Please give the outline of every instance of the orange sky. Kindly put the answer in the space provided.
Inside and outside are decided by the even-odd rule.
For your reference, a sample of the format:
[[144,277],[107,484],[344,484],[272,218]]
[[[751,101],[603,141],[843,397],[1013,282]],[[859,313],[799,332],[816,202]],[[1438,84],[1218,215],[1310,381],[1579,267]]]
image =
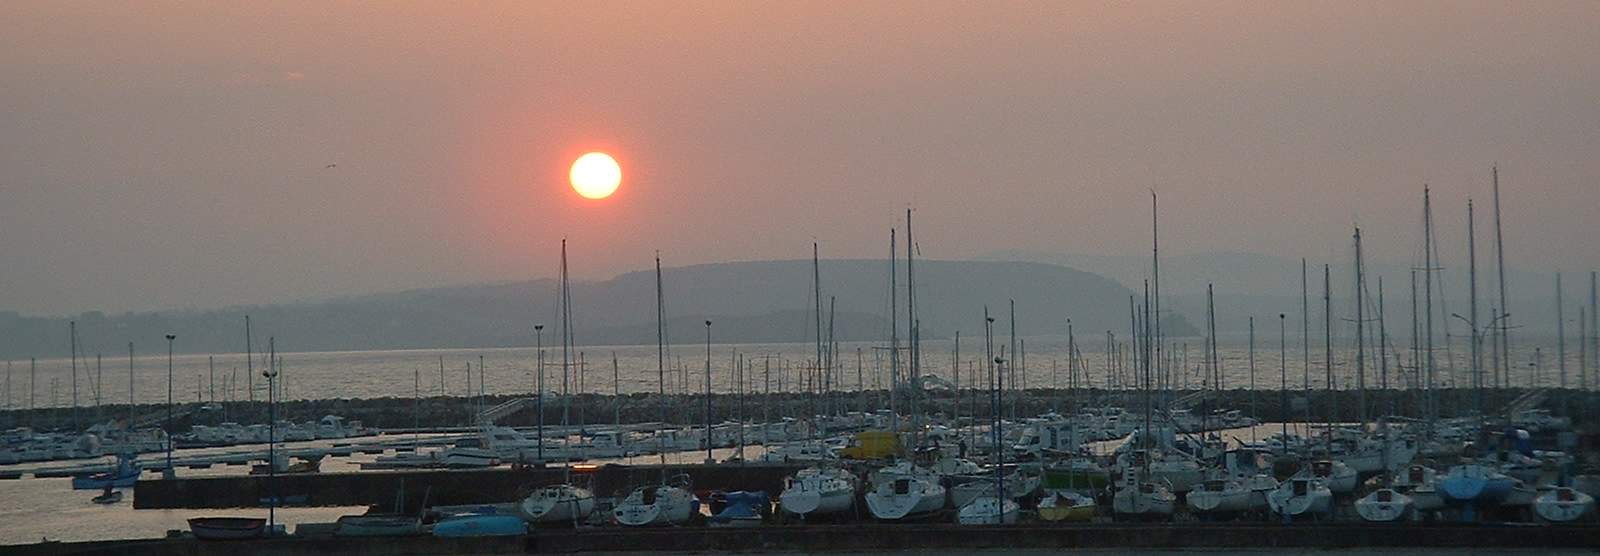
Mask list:
[[[0,308],[42,313],[262,302],[472,281],[552,276],[559,237],[571,238],[577,276],[596,277],[646,266],[657,249],[670,266],[732,259],[803,258],[817,239],[825,256],[882,256],[887,230],[915,205],[924,256],[957,259],[999,249],[1108,254],[1144,252],[1146,188],[1162,192],[1170,252],[1247,251],[1319,259],[1346,257],[1350,223],[1362,222],[1375,258],[1405,262],[1417,248],[1420,185],[1434,184],[1445,239],[1456,250],[1466,195],[1487,200],[1490,163],[1501,163],[1511,263],[1581,271],[1600,265],[1600,247],[1587,240],[1600,216],[1600,6],[1592,2],[1192,3],[752,3],[418,3],[382,8],[362,3],[119,3],[11,2],[0,4],[0,245]],[[588,150],[610,151],[624,166],[624,187],[605,202],[580,200],[564,183],[571,159]]]

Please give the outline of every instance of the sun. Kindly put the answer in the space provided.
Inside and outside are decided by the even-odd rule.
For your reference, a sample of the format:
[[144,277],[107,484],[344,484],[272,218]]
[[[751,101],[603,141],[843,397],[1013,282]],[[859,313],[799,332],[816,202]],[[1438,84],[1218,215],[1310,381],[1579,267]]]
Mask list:
[[569,177],[574,190],[580,195],[589,199],[601,199],[611,196],[617,189],[621,180],[621,168],[612,156],[602,152],[591,152],[581,156],[572,164]]

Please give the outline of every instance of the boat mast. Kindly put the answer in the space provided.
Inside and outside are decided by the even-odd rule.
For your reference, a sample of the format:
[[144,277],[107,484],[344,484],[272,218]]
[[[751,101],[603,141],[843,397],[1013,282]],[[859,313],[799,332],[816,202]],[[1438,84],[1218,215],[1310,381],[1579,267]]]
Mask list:
[[[919,444],[922,431],[920,409],[922,386],[920,378],[920,323],[917,317],[915,307],[914,257],[915,245],[912,229],[912,209],[908,208],[906,212],[907,237],[905,249],[907,254],[908,324],[911,360],[909,369],[911,390],[910,409],[912,413],[913,427],[914,444]],[[1015,354],[1013,349],[1013,359]]]
[[1429,188],[1424,186],[1424,265],[1425,361],[1425,395],[1426,414],[1431,426],[1432,420],[1438,416],[1438,399],[1435,391],[1436,369],[1434,351],[1434,313],[1432,305],[1433,275],[1435,264],[1432,242],[1433,236],[1432,230],[1431,193]]
[[[655,256],[655,284],[657,321],[658,365],[658,390],[662,427],[666,427],[668,420],[667,400],[665,396],[665,378],[666,348],[663,284],[660,256],[658,251]],[[664,446],[658,446],[660,457],[661,465],[666,466],[666,450]]]
[[[821,385],[817,373],[824,363],[824,343],[822,319],[822,308],[820,298],[820,264],[818,243],[813,242],[813,288],[815,339],[815,357],[811,374],[812,378],[812,389],[816,390]],[[813,394],[811,398],[810,422],[814,440],[818,430],[818,408],[816,398]],[[708,379],[708,396],[709,394],[709,377]]]
[[900,421],[897,409],[897,399],[900,393],[900,375],[898,333],[898,319],[897,262],[898,254],[896,240],[896,230],[891,227],[890,264],[890,288],[889,292],[890,308],[890,320],[891,324],[889,353],[890,359],[890,384],[889,401],[894,430],[896,433],[900,432]]
[[1305,429],[1309,435],[1311,419],[1311,405],[1309,401],[1311,388],[1309,374],[1310,364],[1309,331],[1308,262],[1303,257],[1301,263],[1302,323],[1301,333],[1303,366],[1303,380],[1302,384],[1304,396],[1306,400],[1305,409]]
[[1567,388],[1566,341],[1564,322],[1564,312],[1562,290],[1561,273],[1557,272],[1555,278],[1555,302],[1557,326],[1558,348],[1558,368],[1559,376],[1558,381],[1559,387],[1563,389]]
[[[1147,365],[1155,365],[1152,372],[1161,372],[1164,367],[1170,373],[1171,365],[1160,365],[1163,353],[1162,348],[1163,336],[1160,321],[1161,310],[1159,305],[1160,293],[1159,266],[1159,239],[1157,194],[1152,188],[1151,193],[1152,257],[1152,271],[1153,293],[1147,291],[1147,302],[1153,306],[1146,316],[1147,319],[1154,318],[1153,327],[1146,335],[1146,343],[1153,341],[1154,346],[1147,346],[1151,352],[1145,354],[1147,358],[1154,356],[1154,361],[1146,361]],[[1147,329],[1151,324],[1147,322]]]
[[1468,244],[1469,274],[1469,315],[1468,320],[1471,338],[1471,366],[1476,399],[1477,410],[1481,420],[1483,408],[1483,380],[1482,359],[1478,321],[1475,234],[1475,229],[1473,213],[1473,202],[1470,197],[1467,202],[1467,222]]
[[1330,268],[1329,264],[1324,264],[1324,331],[1325,341],[1324,346],[1326,383],[1329,402],[1329,412],[1327,416],[1327,437],[1329,455],[1331,458],[1333,431],[1333,425],[1338,408],[1333,375],[1333,359],[1331,341],[1331,291]]
[[1354,234],[1355,256],[1355,294],[1357,352],[1356,359],[1358,395],[1358,418],[1361,426],[1360,430],[1365,431],[1368,420],[1365,383],[1364,300],[1364,292],[1362,248],[1360,228],[1356,226]]
[[1501,221],[1500,199],[1497,164],[1492,169],[1494,215],[1498,284],[1498,309],[1494,316],[1498,321],[1499,352],[1500,368],[1497,372],[1501,378],[1498,387],[1510,387],[1509,364],[1511,358],[1509,334],[1510,326],[1510,310],[1507,304],[1507,289],[1504,259],[1504,248]]

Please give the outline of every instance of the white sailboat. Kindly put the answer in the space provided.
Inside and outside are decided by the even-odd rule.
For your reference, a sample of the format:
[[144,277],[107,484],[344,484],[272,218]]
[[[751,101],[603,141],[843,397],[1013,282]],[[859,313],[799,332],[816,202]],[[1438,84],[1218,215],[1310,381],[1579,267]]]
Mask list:
[[1186,495],[1185,502],[1187,506],[1193,513],[1209,516],[1230,514],[1250,510],[1253,491],[1241,481],[1230,478],[1216,478],[1199,483]]
[[586,519],[595,509],[595,498],[589,490],[566,484],[543,486],[533,491],[518,504],[518,509],[524,519],[534,524],[573,523]]
[[990,495],[977,498],[960,508],[957,515],[957,523],[963,525],[1008,525],[1017,523],[1020,507],[1016,502],[1010,499],[1002,500],[995,496]]
[[1333,493],[1321,479],[1298,475],[1282,483],[1279,489],[1268,495],[1268,504],[1273,512],[1285,519],[1306,518],[1319,518],[1331,513]]
[[872,489],[866,494],[865,499],[873,518],[886,521],[908,520],[926,516],[945,508],[946,489],[940,485],[936,475],[902,462],[902,464],[881,471]]
[[[996,495],[996,484],[992,475],[977,477],[968,477],[966,481],[949,488],[952,507],[960,508],[982,497],[991,497]],[[1040,482],[1039,477],[1018,472],[1014,472],[1004,478],[1005,495],[1008,499],[1015,500],[1024,498],[1031,495],[1039,488]]]
[[1177,497],[1164,484],[1148,481],[1137,481],[1137,471],[1131,468],[1124,470],[1120,487],[1113,496],[1113,512],[1119,516],[1139,518],[1169,518],[1174,511]]
[[693,515],[699,511],[700,500],[682,485],[687,484],[682,480],[667,484],[643,486],[632,491],[613,511],[614,519],[621,525],[638,527],[642,526],[681,525],[687,523]]
[[1358,483],[1358,476],[1357,472],[1338,460],[1325,460],[1315,460],[1308,466],[1304,467],[1295,474],[1294,478],[1312,478],[1320,480],[1333,494],[1342,495],[1353,493]]
[[1392,487],[1412,499],[1414,510],[1418,512],[1431,512],[1439,510],[1445,507],[1445,501],[1439,492],[1436,484],[1437,472],[1431,468],[1421,465],[1409,465],[1405,472],[1394,477]]
[[1362,519],[1369,522],[1394,522],[1409,519],[1414,511],[1413,501],[1411,497],[1391,488],[1380,488],[1354,502],[1355,510]]
[[840,469],[810,467],[800,471],[786,481],[786,486],[779,499],[782,511],[803,517],[815,514],[831,514],[849,510],[853,505],[857,484],[856,477],[847,471]]

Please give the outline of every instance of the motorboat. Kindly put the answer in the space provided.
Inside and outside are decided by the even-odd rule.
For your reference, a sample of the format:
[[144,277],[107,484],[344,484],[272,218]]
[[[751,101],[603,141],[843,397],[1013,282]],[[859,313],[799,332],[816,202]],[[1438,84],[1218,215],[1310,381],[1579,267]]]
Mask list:
[[74,490],[102,490],[108,488],[126,488],[134,486],[141,473],[141,469],[131,456],[119,456],[113,468],[104,472],[72,476],[71,485]]
[[815,514],[830,514],[849,510],[853,505],[857,488],[857,481],[854,475],[844,469],[810,467],[801,470],[785,481],[785,487],[779,498],[781,509],[785,512],[804,517]]

